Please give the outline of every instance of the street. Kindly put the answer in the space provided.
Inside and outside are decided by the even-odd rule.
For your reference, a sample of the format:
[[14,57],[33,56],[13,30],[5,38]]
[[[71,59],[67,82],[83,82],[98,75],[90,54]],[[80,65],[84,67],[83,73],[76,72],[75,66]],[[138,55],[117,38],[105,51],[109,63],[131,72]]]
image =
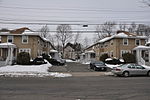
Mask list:
[[[53,71],[57,69],[58,67],[62,67],[62,71],[61,69],[60,72],[81,73],[83,73],[80,77],[80,73],[77,77],[76,75],[71,77],[62,78],[46,77],[42,78],[30,77],[19,77],[15,78],[7,77],[0,77],[0,100],[150,100],[150,86],[149,88],[150,78],[148,77],[130,77],[126,78],[122,77],[106,76],[98,74],[99,73],[104,73],[102,72],[95,72],[90,70],[87,65],[83,65],[76,63],[69,63],[66,67],[58,66],[55,68],[53,68]],[[82,75],[85,73],[94,73],[96,74],[86,75]]]

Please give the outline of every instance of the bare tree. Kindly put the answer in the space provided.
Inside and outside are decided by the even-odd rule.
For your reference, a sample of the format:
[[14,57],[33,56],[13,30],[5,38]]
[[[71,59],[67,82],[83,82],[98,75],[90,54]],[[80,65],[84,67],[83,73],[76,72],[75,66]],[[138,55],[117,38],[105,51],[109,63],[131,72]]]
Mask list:
[[130,26],[128,27],[128,31],[131,33],[135,33],[136,32],[137,24],[136,26],[135,22],[132,22]]
[[105,22],[102,26],[102,32],[103,32],[108,34],[108,36],[112,35],[113,29],[115,29],[115,24],[117,23],[113,22],[107,21],[109,22]]
[[137,30],[136,31],[137,35],[142,35],[149,36],[150,34],[150,26],[142,24],[140,24],[137,26]]
[[56,38],[60,41],[62,45],[62,50],[63,56],[64,58],[64,48],[67,43],[72,39],[73,35],[71,30],[72,30],[71,26],[66,24],[61,24],[63,25],[58,25],[57,28]]
[[43,26],[40,30],[40,33],[41,37],[47,38],[49,35],[49,29],[47,25]]
[[96,29],[95,33],[96,31],[96,36],[95,37],[96,41],[97,41],[104,38],[105,37],[104,33],[105,34],[103,31],[103,26],[102,25],[98,25],[97,24]]
[[127,27],[125,24],[120,23],[119,26],[119,30],[124,31],[126,31]]
[[143,0],[142,2],[148,6],[150,7],[150,0]]
[[79,42],[79,40],[81,36],[81,35],[82,34],[78,33],[74,35],[74,44],[78,42]]
[[86,36],[83,41],[83,47],[86,48],[89,46],[89,40]]

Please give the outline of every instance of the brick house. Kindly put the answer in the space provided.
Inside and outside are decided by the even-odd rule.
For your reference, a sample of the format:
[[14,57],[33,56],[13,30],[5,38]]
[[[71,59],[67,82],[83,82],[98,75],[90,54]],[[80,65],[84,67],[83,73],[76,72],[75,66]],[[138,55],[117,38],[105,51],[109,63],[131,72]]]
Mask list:
[[41,37],[38,33],[34,32],[31,30],[27,28],[21,28],[19,29],[13,30],[5,32],[0,32],[0,56],[1,60],[6,60],[6,59],[8,55],[8,51],[9,45],[7,44],[13,44],[15,47],[12,52],[13,52],[13,57],[16,57],[17,55],[17,53],[22,52],[28,52],[31,56],[31,58],[34,58],[41,55],[43,53],[49,54],[50,50],[54,48],[50,42],[46,39]]
[[92,45],[87,48],[86,47],[86,51],[88,51],[93,50],[96,54],[96,59],[99,60],[100,56],[105,53],[106,53],[111,57],[122,58],[122,54],[129,52],[131,53],[134,48],[140,45],[145,45],[146,41],[148,38],[145,36],[138,36],[134,34],[128,32],[122,31],[118,31],[116,34],[105,38]]

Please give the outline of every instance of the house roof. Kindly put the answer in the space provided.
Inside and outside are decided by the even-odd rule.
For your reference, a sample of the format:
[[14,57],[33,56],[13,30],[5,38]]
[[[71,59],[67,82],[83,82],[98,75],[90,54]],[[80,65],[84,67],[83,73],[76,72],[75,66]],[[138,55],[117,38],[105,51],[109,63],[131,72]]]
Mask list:
[[0,48],[16,48],[16,45],[11,43],[0,43]]
[[138,36],[132,33],[131,33],[124,31],[118,31],[117,34],[113,35],[109,37],[107,37],[99,41],[98,42],[98,43],[102,43],[110,40],[116,38],[134,38],[137,39],[135,38],[140,39],[147,39],[147,37],[145,36]]
[[116,34],[108,37],[104,37],[106,38],[100,40],[94,44],[86,48],[87,49],[93,46],[94,45],[101,43],[103,43],[116,38],[127,38],[140,39],[148,39],[148,37],[146,36],[138,36],[133,33],[131,33],[124,31],[117,31]]
[[140,50],[138,49],[146,50],[150,50],[150,47],[146,46],[138,46],[133,49],[134,50]]

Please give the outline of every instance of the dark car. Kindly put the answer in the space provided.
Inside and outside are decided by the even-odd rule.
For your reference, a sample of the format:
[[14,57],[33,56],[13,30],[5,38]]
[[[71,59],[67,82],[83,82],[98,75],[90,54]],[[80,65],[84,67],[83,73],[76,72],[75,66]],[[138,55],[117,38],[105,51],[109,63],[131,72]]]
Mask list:
[[46,64],[47,62],[46,63],[42,57],[37,57],[33,60],[32,64],[37,65]]
[[65,61],[61,60],[51,59],[48,60],[50,64],[51,63],[53,65],[57,65],[57,66],[61,65],[65,65]]
[[100,61],[92,61],[90,64],[90,68],[96,71],[107,71],[107,67],[104,62]]

